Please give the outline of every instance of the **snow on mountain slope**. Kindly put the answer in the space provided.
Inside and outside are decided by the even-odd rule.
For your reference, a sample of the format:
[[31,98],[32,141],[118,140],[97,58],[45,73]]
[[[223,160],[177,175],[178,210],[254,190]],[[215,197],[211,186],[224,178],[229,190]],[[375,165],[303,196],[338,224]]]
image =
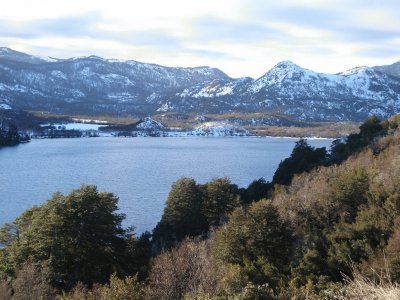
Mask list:
[[6,104],[0,104],[0,109],[7,110],[11,110],[12,109],[11,106],[10,106]]
[[377,66],[373,67],[373,69],[382,73],[396,77],[399,77],[400,79],[400,61],[389,65],[381,66]]
[[235,110],[260,111],[264,110],[272,111],[278,114],[287,115],[300,120],[326,121],[345,120],[363,120],[371,114],[376,114],[382,117],[386,117],[400,111],[400,81],[368,67],[358,67],[339,74],[324,74],[305,69],[289,61],[284,61],[279,63],[264,75],[256,80],[236,80],[218,81],[188,89],[176,95],[178,99],[168,101],[167,110],[174,110],[187,111],[199,106],[204,113],[204,107],[200,104],[205,101],[209,108],[209,113],[216,106],[225,111]]
[[146,114],[153,113],[160,105],[160,101],[190,86],[219,79],[230,79],[227,75],[217,69],[207,67],[187,68],[175,68],[130,61],[109,60],[94,56],[66,59],[59,59],[52,61],[45,60],[5,48],[0,49],[0,84],[3,91],[0,95],[0,103],[7,101],[13,104],[16,108],[48,110],[54,112],[77,113]]
[[44,58],[30,55],[20,52],[11,49],[6,47],[0,47],[0,59],[4,59],[26,63],[34,64],[43,63],[51,61],[55,61],[53,59],[49,58]]
[[384,118],[400,111],[400,77],[395,77],[399,64],[371,68],[359,67],[337,74],[324,74],[305,69],[289,61],[280,62],[264,75],[256,80],[247,77],[235,79],[229,77],[220,70],[208,67],[182,68],[166,67],[154,64],[146,64],[131,60],[124,61],[93,56],[64,59],[44,59],[2,47],[0,51],[0,104],[6,104],[18,109],[39,110],[62,113],[128,115],[142,116],[150,115],[157,111],[193,113],[264,112],[297,120],[317,121],[362,120],[374,113]]

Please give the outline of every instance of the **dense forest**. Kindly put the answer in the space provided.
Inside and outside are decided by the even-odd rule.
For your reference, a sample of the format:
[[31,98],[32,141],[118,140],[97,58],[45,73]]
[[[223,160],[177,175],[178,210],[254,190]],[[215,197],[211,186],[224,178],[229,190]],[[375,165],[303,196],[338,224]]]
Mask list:
[[400,299],[400,290],[396,284],[400,282],[400,131],[400,116],[383,121],[373,116],[362,124],[358,133],[333,143],[331,149],[313,148],[303,138],[297,142],[290,156],[281,162],[270,183],[261,178],[254,181],[246,188],[240,188],[227,178],[216,178],[204,184],[199,184],[192,178],[181,178],[172,185],[161,220],[152,233],[136,235],[133,228],[123,228],[121,224],[125,216],[118,211],[118,198],[111,193],[99,192],[95,186],[84,185],[66,195],[57,193],[45,203],[27,210],[13,222],[3,226],[0,231],[0,299],[238,299]]

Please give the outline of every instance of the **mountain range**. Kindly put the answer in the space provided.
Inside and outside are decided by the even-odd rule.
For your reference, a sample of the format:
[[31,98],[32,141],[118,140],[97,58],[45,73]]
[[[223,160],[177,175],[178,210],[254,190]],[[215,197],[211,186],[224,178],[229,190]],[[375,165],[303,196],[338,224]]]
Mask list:
[[207,67],[184,68],[163,66],[138,62],[133,60],[123,61],[92,56],[66,59],[44,58],[23,53],[4,47],[0,49],[0,107],[10,107],[14,109],[47,111],[53,113],[128,116],[141,116],[164,112],[195,113],[199,114],[214,113],[218,114],[234,112],[265,112],[298,120],[309,121],[360,121],[373,114],[384,118],[400,111],[400,62],[387,66],[359,67],[337,74],[324,74],[305,69],[289,61],[280,62],[258,79],[247,77],[236,79],[230,77],[219,69]]

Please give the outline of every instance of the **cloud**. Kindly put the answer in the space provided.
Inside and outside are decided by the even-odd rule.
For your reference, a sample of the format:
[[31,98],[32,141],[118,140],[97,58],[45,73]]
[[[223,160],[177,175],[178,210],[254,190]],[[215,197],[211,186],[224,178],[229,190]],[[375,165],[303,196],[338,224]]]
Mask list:
[[372,47],[366,47],[358,51],[358,55],[366,57],[389,58],[387,57],[392,58],[400,60],[400,57],[399,48],[395,46],[389,47],[391,46],[382,46],[384,47],[378,46],[374,46]]
[[0,35],[5,37],[22,38],[31,38],[47,36],[53,36],[74,37],[95,35],[95,31],[94,29],[98,16],[90,14],[88,15],[72,16],[56,19],[51,18],[36,20],[23,20],[19,21],[2,19],[0,22]]
[[285,38],[286,34],[282,31],[264,24],[260,22],[248,20],[238,21],[212,17],[203,17],[197,19],[192,22],[193,32],[193,39],[204,41],[215,41],[239,43],[254,42],[270,39]]
[[249,75],[257,77],[281,60],[290,59],[308,68],[326,72],[337,72],[355,65],[389,63],[389,59],[399,58],[400,19],[398,15],[400,4],[397,0],[281,0],[277,1],[259,0],[194,0],[146,1],[139,6],[134,1],[120,0],[106,1],[84,0],[59,0],[56,7],[51,0],[43,0],[35,3],[22,0],[14,0],[3,7],[0,13],[0,46],[7,46],[21,50],[33,50],[35,54],[63,57],[93,54],[108,57],[137,60],[169,65],[192,66],[198,64],[214,66],[229,71],[232,76]]

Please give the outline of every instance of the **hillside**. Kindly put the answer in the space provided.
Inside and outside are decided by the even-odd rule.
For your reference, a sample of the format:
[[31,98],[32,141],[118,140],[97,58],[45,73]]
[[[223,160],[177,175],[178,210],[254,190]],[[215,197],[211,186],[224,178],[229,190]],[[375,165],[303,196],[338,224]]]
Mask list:
[[[153,241],[160,248],[175,246],[171,251],[160,255],[154,262],[149,276],[148,299],[159,297],[168,292],[180,299],[174,288],[174,284],[183,290],[183,294],[194,299],[203,295],[250,299],[395,299],[400,293],[399,251],[400,175],[399,161],[400,145],[400,115],[380,123],[375,117],[368,120],[360,127],[360,133],[351,135],[344,141],[336,141],[330,154],[325,153],[324,149],[313,149],[303,140],[298,142],[290,157],[282,162],[274,176],[273,185],[262,180],[255,181],[244,191],[239,191],[226,179],[215,179],[203,185],[198,185],[197,189],[205,194],[200,209],[193,198],[198,196],[195,183],[186,177],[178,181],[172,187],[163,216],[153,234]],[[206,240],[184,239],[187,235],[198,235],[202,227],[212,231]],[[279,171],[288,166],[283,175],[294,174],[293,179],[279,185]],[[189,278],[186,282],[171,279],[168,275],[172,271]],[[185,211],[191,208],[196,210],[186,216]]]
[[0,51],[0,106],[9,108],[42,111],[47,111],[51,113],[124,116],[142,117],[158,113],[174,112],[204,114],[219,114],[236,112],[249,113],[268,112],[273,120],[318,121],[361,121],[374,114],[384,118],[400,111],[400,77],[398,77],[398,63],[390,66],[374,67],[359,67],[335,75],[319,73],[302,68],[289,61],[282,61],[258,79],[246,77],[237,79],[231,78],[218,69],[207,67],[185,68],[171,67],[142,63],[133,60],[123,61],[92,56],[66,59],[41,58],[2,47]]
[[296,120],[311,121],[338,121],[349,120],[360,121],[373,114],[383,117],[387,117],[400,110],[400,79],[385,74],[366,67],[356,68],[336,75],[318,73],[304,69],[287,60],[278,64],[257,80],[244,79],[215,81],[209,84],[198,86],[185,90],[169,101],[164,111],[174,110],[187,112],[193,110],[202,111],[207,110],[212,111],[224,109],[224,111],[234,110],[255,112],[260,111],[273,112],[277,115],[283,115]]
[[[118,198],[111,193],[98,192],[96,187],[84,185],[68,194],[55,193],[50,200],[25,212],[13,222],[0,228],[0,295],[1,299],[30,298],[33,290],[40,297],[47,299],[327,299],[388,299],[389,295],[399,296],[400,270],[399,266],[400,210],[400,115],[382,122],[374,116],[360,126],[360,132],[334,142],[331,153],[322,148],[313,148],[304,140],[299,140],[288,158],[281,162],[271,184],[260,177],[245,188],[240,188],[227,178],[215,178],[201,185],[192,178],[182,177],[172,184],[161,219],[150,238],[149,232],[137,238],[131,228],[125,229],[120,226],[125,216],[120,214],[117,206]],[[151,124],[150,120],[143,120],[136,125]]]
[[186,68],[173,68],[133,61],[121,61],[101,58],[94,56],[66,59],[51,59],[47,60],[15,51],[7,48],[0,48],[0,103],[7,104],[14,108],[30,110],[42,110],[60,113],[91,114],[137,114],[153,112],[161,106],[161,100],[181,90],[186,87],[213,80],[229,78],[223,72],[208,67]]

